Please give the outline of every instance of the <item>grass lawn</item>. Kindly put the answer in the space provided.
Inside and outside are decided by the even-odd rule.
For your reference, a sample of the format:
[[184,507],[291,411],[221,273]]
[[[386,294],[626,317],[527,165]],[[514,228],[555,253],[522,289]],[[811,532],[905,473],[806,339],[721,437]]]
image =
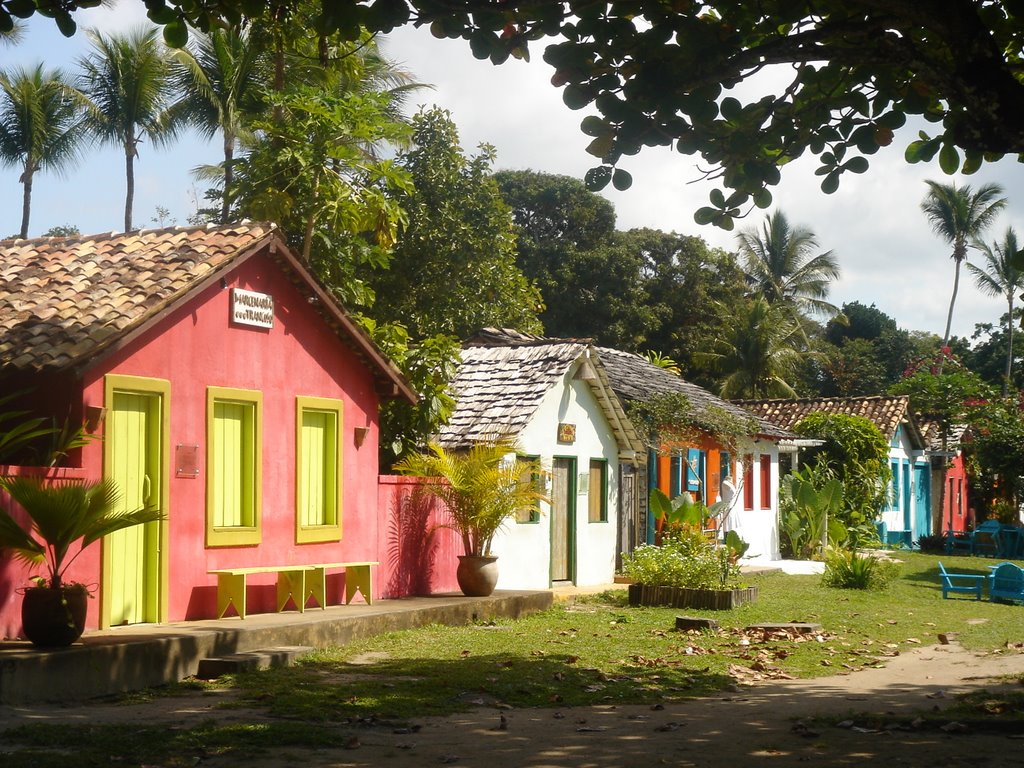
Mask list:
[[[941,559],[949,571],[987,573],[991,561],[966,557],[941,557],[900,551],[896,556],[905,561],[899,578],[883,592],[840,590],[821,586],[819,576],[761,575],[748,577],[760,590],[759,602],[730,611],[712,612],[722,628],[718,633],[680,633],[673,626],[680,609],[627,607],[623,590],[519,620],[458,627],[437,626],[385,635],[351,646],[325,650],[299,666],[240,677],[233,682],[250,702],[266,702],[274,714],[313,719],[380,717],[395,719],[456,712],[485,702],[521,707],[648,702],[707,694],[753,678],[822,676],[875,664],[912,646],[935,643],[939,633],[956,633],[961,644],[974,650],[996,650],[1019,640],[1024,607],[941,597],[936,562]],[[820,638],[767,637],[742,630],[753,623],[812,622],[823,626]]]
[[[153,766],[195,765],[195,760],[218,754],[238,761],[271,745],[335,746],[344,744],[354,728],[377,723],[397,724],[426,715],[444,715],[482,705],[521,707],[565,706],[604,703],[650,703],[708,694],[745,681],[783,676],[812,677],[883,663],[884,659],[920,644],[934,644],[939,633],[955,633],[965,648],[995,652],[1020,641],[1024,607],[941,597],[936,562],[940,559],[950,572],[987,573],[991,560],[898,552],[894,555],[904,561],[899,578],[883,592],[865,592],[822,587],[820,576],[757,575],[748,580],[760,588],[759,602],[730,611],[703,613],[720,621],[719,633],[681,633],[673,628],[678,609],[629,608],[622,589],[519,620],[455,627],[438,626],[383,635],[355,645],[324,650],[295,667],[244,675],[215,684],[237,690],[241,704],[267,711],[270,721],[250,724],[189,723],[178,727],[31,725],[0,733],[0,754],[8,743],[23,747],[4,756],[5,767],[63,765],[71,748],[80,767],[107,765],[130,756]],[[807,621],[824,627],[819,637],[763,636],[743,629],[751,624]],[[149,694],[161,696],[205,686],[196,682]]]

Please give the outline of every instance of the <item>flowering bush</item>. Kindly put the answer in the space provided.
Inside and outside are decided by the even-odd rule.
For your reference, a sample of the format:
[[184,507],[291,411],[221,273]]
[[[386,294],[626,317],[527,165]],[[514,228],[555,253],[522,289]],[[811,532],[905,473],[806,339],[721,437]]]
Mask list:
[[681,531],[665,537],[661,545],[641,545],[623,558],[623,573],[635,583],[653,586],[667,586],[696,589],[732,589],[739,586],[739,567],[730,556],[729,549],[706,539],[701,531],[694,532],[684,527]]

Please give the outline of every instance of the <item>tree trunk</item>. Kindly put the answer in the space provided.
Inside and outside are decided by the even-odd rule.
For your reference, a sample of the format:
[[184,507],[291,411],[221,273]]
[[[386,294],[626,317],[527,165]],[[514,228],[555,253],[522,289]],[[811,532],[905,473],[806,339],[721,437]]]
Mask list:
[[21,239],[26,239],[28,234],[31,206],[31,200],[33,177],[33,170],[31,166],[32,161],[30,159],[24,172],[23,179],[23,200],[22,217],[20,235]]
[[220,219],[220,224],[227,224],[230,213],[231,199],[231,191],[233,184],[233,161],[234,139],[225,134],[224,141],[224,181]]
[[1013,308],[1013,292],[1010,290],[1008,301],[1008,348],[1004,382],[1003,387],[1003,397],[1007,396],[1012,374],[1013,352],[1014,327]]
[[[959,280],[961,264],[961,260],[955,258],[955,271],[954,284],[948,312],[946,326],[942,344],[943,351],[948,347],[950,335],[952,318],[956,299],[958,292]],[[941,375],[944,361],[944,356],[940,361],[938,373]]]
[[128,232],[132,231],[132,217],[134,197],[134,142],[130,142],[125,145],[126,171],[126,195],[124,215],[124,232]]

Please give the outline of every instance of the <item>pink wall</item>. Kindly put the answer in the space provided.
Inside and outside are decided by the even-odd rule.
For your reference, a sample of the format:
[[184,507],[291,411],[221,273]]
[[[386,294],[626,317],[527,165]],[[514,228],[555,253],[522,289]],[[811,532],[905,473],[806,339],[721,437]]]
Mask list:
[[394,598],[459,590],[455,575],[458,555],[462,554],[461,542],[452,530],[441,526],[445,518],[437,503],[413,498],[412,493],[418,481],[414,478],[391,476],[380,476],[378,490],[378,508],[386,517],[386,532],[381,544],[381,553],[377,584],[383,597]]
[[[31,576],[44,573],[40,568],[29,566],[13,559],[11,553],[0,549],[0,639],[17,636],[21,629],[20,613],[22,600],[19,590],[28,584]],[[56,483],[74,479],[83,480],[86,476],[83,470],[75,468],[45,468],[8,466],[0,465],[0,476],[39,475],[52,479]],[[23,525],[26,521],[25,516],[4,491],[0,489],[0,506],[7,510]],[[74,556],[78,550],[73,548],[69,555]]]
[[[226,274],[227,289],[215,284],[122,350],[83,373],[84,405],[104,405],[104,374],[111,373],[167,379],[170,383],[169,621],[212,617],[215,612],[215,577],[206,571],[226,567],[374,560],[385,562],[386,526],[378,506],[378,400],[371,371],[333,332],[274,260],[258,255]],[[206,438],[206,386],[252,389],[263,392],[262,542],[256,546],[207,548],[205,544]],[[300,395],[343,399],[343,533],[340,543],[295,544],[295,397]],[[240,287],[274,296],[275,318],[273,330],[233,325],[229,321],[230,287]],[[0,630],[8,637],[21,622],[5,592],[23,581],[23,569],[12,569],[0,558]],[[249,610],[254,612],[274,610],[274,575],[250,576]],[[68,579],[99,585],[101,548],[93,546],[72,566]],[[173,458],[176,444],[199,445],[199,477],[175,477]],[[102,477],[103,447],[98,440],[82,450],[83,476]],[[329,582],[329,599],[338,600],[343,582],[340,573]],[[370,428],[361,447],[354,444],[354,427]],[[91,604],[86,628],[98,626],[99,610]],[[374,591],[381,595],[385,580],[377,577]],[[20,612],[20,597],[13,600]]]

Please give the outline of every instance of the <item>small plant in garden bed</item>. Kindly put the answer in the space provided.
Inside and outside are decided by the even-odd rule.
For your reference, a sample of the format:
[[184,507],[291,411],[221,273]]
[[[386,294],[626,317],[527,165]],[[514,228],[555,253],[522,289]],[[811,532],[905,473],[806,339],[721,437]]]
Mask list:
[[836,549],[829,550],[825,559],[825,570],[822,581],[825,586],[847,589],[882,589],[889,585],[899,574],[899,565],[892,561],[878,558],[872,555],[863,555],[854,550]]

